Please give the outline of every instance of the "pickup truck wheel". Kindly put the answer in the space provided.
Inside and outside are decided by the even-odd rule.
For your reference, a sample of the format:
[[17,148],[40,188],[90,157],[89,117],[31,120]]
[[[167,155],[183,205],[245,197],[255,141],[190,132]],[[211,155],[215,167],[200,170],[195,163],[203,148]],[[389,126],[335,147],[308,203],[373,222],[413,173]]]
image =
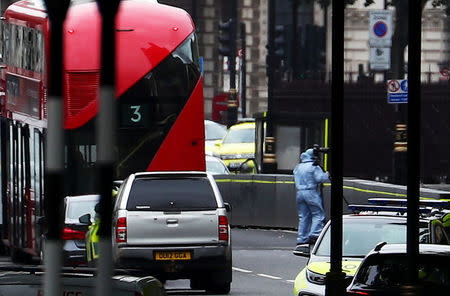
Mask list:
[[204,283],[202,286],[202,281],[199,279],[191,279],[190,282],[190,288],[194,290],[200,290],[204,289]]
[[229,294],[229,293],[231,289],[231,283],[227,282],[228,283],[212,283],[209,285],[208,286],[207,291],[210,291],[216,294]]

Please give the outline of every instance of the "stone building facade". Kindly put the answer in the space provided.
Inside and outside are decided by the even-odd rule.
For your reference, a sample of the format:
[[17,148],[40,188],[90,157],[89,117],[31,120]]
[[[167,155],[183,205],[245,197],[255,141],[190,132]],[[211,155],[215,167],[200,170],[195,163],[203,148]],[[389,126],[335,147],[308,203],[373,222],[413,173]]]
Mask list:
[[[450,64],[450,17],[446,15],[444,10],[439,8],[433,8],[429,2],[425,8],[422,17],[422,81],[425,83],[438,83],[448,80],[440,74],[443,68],[449,68]],[[369,11],[373,9],[382,9],[381,0],[374,5],[367,8],[363,7],[360,3],[346,9],[345,22],[345,68],[347,81],[356,81],[358,77],[358,71],[359,65],[363,65],[364,73],[369,76],[369,48],[368,44],[369,36]],[[380,74],[375,74],[375,81],[381,82],[385,77]],[[404,53],[406,64],[408,59],[407,48]],[[395,13],[393,13],[393,24],[395,24]],[[392,42],[397,42],[393,39]]]
[[[213,97],[229,89],[229,76],[224,69],[223,57],[219,55],[218,50],[219,22],[228,19],[230,15],[231,0],[159,0],[159,2],[183,8],[191,15],[196,25],[199,38],[200,54],[203,58],[205,106],[205,114],[207,118],[211,117]],[[247,116],[251,116],[257,112],[266,111],[267,105],[266,46],[268,42],[268,0],[237,0],[238,6],[238,21],[246,25],[247,67],[246,84]],[[450,68],[450,17],[445,15],[444,9],[436,9],[432,7],[429,1],[423,14],[423,25],[422,80],[435,83],[445,81],[440,71],[444,68]],[[376,0],[374,4],[367,8],[363,6],[364,0],[358,0],[355,4],[346,8],[345,47],[345,69],[346,81],[356,81],[359,73],[360,64],[365,75],[369,75],[369,49],[368,45],[369,31],[369,9],[383,9],[384,0]],[[328,23],[327,37],[326,71],[331,72],[331,56],[330,37],[331,11],[326,14],[316,3],[299,6],[297,14],[298,25],[312,24],[321,27]],[[288,0],[276,0],[276,24],[292,24],[292,11]],[[2,13],[13,0],[0,0]],[[374,78],[381,82],[385,77],[377,73]],[[239,75],[236,81],[240,82],[241,77]],[[326,22],[323,15],[328,15]]]
[[[207,118],[211,116],[213,96],[228,91],[229,85],[228,74],[224,71],[223,58],[218,53],[219,22],[226,20],[230,17],[230,1],[220,0],[160,0],[159,2],[178,6],[187,10],[193,17],[197,27],[200,47],[200,53],[204,60],[204,78],[205,112]],[[247,67],[246,84],[247,116],[251,116],[257,112],[266,111],[267,107],[266,44],[268,43],[268,0],[238,0],[238,21],[246,24]],[[434,83],[441,82],[447,79],[441,75],[441,69],[450,67],[450,17],[446,15],[444,9],[434,8],[428,3],[423,13],[422,48],[422,81]],[[345,42],[345,80],[349,82],[357,80],[361,69],[366,76],[372,76],[369,67],[369,10],[376,9],[383,9],[384,0],[376,0],[374,4],[368,7],[363,6],[364,1],[360,0],[353,5],[346,8]],[[297,13],[298,24],[310,23],[320,27],[328,23],[327,62],[327,71],[331,72],[331,56],[330,37],[331,11],[325,14],[319,5],[315,4],[308,7],[299,7]],[[276,1],[277,5],[276,20],[277,24],[288,24],[291,20],[290,0]],[[372,78],[379,82],[384,80],[384,73],[374,73]],[[236,81],[239,89],[240,76]],[[241,44],[238,38],[238,49]],[[323,18],[327,15],[327,21]],[[407,50],[405,56],[407,62]],[[331,77],[330,73],[325,77]]]

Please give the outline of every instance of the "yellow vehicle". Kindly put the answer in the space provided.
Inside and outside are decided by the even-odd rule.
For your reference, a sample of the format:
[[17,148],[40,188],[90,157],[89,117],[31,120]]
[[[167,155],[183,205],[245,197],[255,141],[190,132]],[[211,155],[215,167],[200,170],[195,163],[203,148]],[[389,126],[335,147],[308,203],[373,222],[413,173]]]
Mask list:
[[[381,242],[392,244],[406,244],[407,217],[401,214],[405,212],[406,208],[396,206],[384,207],[379,205],[389,199],[381,199],[373,198],[368,201],[379,202],[377,206],[367,205],[351,205],[350,209],[356,213],[343,216],[342,251],[342,269],[346,275],[345,284],[349,285],[365,256]],[[309,258],[306,266],[296,276],[294,284],[294,296],[320,296],[325,295],[325,282],[326,274],[330,271],[331,235],[330,220],[325,226],[311,252],[299,253],[294,252],[295,255],[302,256]],[[446,234],[442,218],[437,213],[437,217],[432,215],[428,217],[422,216],[419,222],[419,242],[427,244],[440,244],[449,245],[450,241]],[[391,200],[400,203],[401,199]]]
[[255,173],[255,165],[254,161],[255,155],[255,120],[245,120],[230,127],[222,141],[216,144],[218,149],[215,151],[215,156],[220,157],[226,164],[230,171],[235,172]]

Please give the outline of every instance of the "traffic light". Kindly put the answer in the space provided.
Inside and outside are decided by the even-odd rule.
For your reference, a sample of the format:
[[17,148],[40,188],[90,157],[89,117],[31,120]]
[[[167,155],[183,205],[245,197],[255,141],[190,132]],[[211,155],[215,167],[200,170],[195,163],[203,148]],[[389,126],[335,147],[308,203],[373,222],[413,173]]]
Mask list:
[[231,57],[235,55],[236,47],[236,30],[235,23],[233,19],[229,19],[228,21],[219,23],[219,28],[220,32],[219,39],[220,46],[219,47],[219,54],[226,56]]
[[287,54],[286,45],[287,45],[286,38],[285,34],[286,34],[285,26],[281,25],[277,25],[275,28],[274,45],[274,55],[280,58],[285,58]]

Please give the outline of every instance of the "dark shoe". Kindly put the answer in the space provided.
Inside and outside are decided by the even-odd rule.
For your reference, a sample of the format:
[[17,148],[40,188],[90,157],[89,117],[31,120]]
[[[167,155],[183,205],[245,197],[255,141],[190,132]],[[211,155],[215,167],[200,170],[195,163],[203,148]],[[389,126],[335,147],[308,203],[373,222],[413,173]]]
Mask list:
[[297,245],[293,251],[293,254],[298,255],[309,255],[310,251],[310,247],[308,243],[304,243],[306,244],[297,244]]
[[318,238],[319,237],[311,237],[309,240],[309,245],[314,246]]

